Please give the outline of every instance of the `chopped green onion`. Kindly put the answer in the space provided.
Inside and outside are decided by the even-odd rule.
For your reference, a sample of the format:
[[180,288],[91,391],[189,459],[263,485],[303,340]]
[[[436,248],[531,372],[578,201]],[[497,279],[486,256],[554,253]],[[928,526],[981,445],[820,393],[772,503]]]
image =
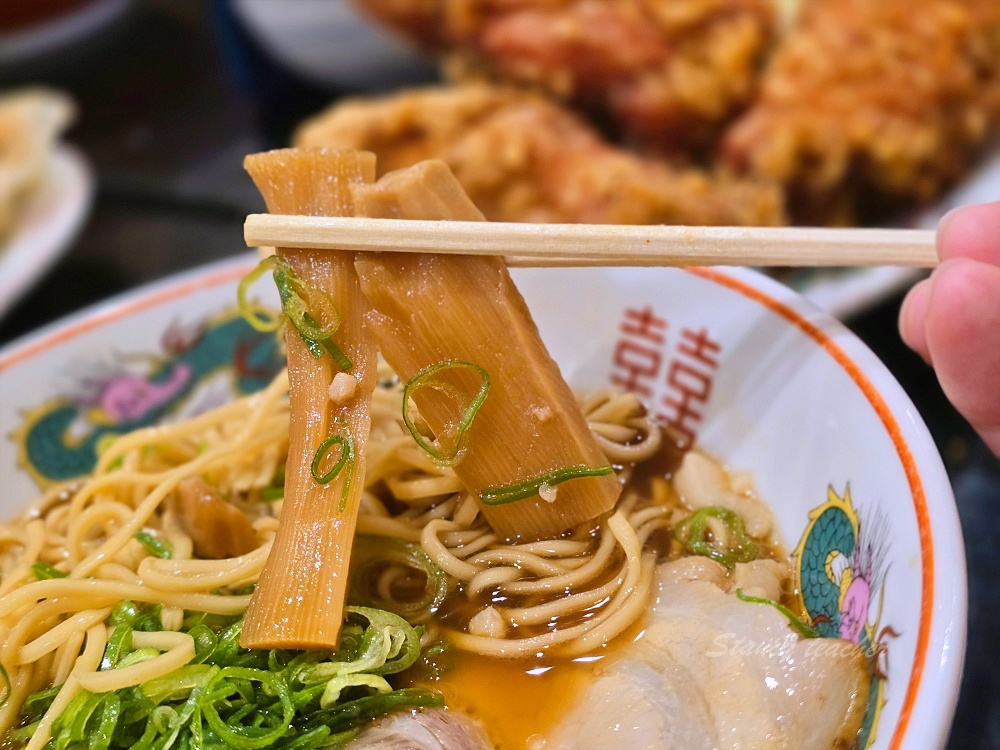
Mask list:
[[351,458],[344,467],[344,478],[341,493],[341,499],[339,508],[342,512],[346,507],[350,494],[351,482],[352,484],[355,463],[354,458],[354,451],[353,440],[350,439],[350,434],[348,433],[349,444],[351,451]]
[[32,565],[32,570],[36,579],[43,580],[62,578],[67,577],[67,573],[59,570],[49,564],[43,562],[39,562]]
[[[345,435],[332,435],[322,442],[315,454],[311,464],[311,472],[314,479],[318,484],[324,485],[330,483],[343,469],[345,475],[341,495],[340,510],[344,510],[349,496],[355,458],[354,441],[346,422],[342,422]],[[336,463],[327,471],[321,474],[321,463],[335,445],[340,446],[340,456]]]
[[15,744],[16,747],[20,747],[28,743],[37,730],[40,720],[35,721],[24,725],[14,729],[9,730],[8,735],[8,739]]
[[161,559],[171,559],[173,552],[172,546],[167,542],[159,539],[151,533],[145,530],[141,530],[133,536],[151,555]]
[[479,498],[484,504],[492,506],[501,505],[528,498],[538,494],[540,487],[544,484],[552,486],[577,478],[603,476],[612,474],[614,470],[612,466],[589,467],[584,465],[565,467],[519,482],[507,485],[486,488],[479,493]]
[[[104,455],[121,435],[116,432],[110,432],[104,434],[99,437],[95,446],[95,452],[102,459]],[[108,472],[121,468],[124,464],[125,454],[118,454],[106,466],[105,471]]]
[[[351,450],[347,438],[341,435],[332,435],[321,443],[315,454],[311,466],[311,470],[314,480],[319,484],[327,484],[339,474],[351,456]],[[336,463],[326,473],[320,474],[320,464],[327,455],[331,448],[336,445],[340,447],[340,456]]]
[[213,651],[205,657],[205,662],[220,666],[224,666],[233,662],[240,649],[239,642],[242,632],[243,620],[241,619],[231,624],[219,634],[218,642]]
[[[675,527],[674,534],[689,553],[709,557],[731,570],[738,563],[745,563],[757,559],[759,552],[758,547],[746,531],[741,517],[732,510],[717,506],[703,507]],[[707,538],[711,530],[708,524],[708,518],[716,518],[726,525],[731,537],[725,545],[711,541]]]
[[63,742],[55,744],[58,748],[77,747],[79,742],[84,746],[108,748],[110,745],[110,737],[93,736],[92,742],[87,742],[93,735],[97,735],[102,729],[106,729],[102,708],[111,705],[114,712],[114,704],[118,698],[116,693],[97,695],[87,692],[83,692],[76,696],[69,704],[61,716],[69,716],[70,720],[63,733]]
[[804,638],[819,638],[820,634],[814,627],[798,618],[793,612],[783,605],[773,600],[761,597],[757,597],[745,594],[742,589],[737,589],[736,594],[737,598],[744,602],[769,605],[774,608],[780,613],[787,618],[790,626],[795,630]]
[[122,657],[119,662],[118,666],[123,668],[131,665],[150,660],[159,656],[161,652],[153,648],[144,648],[131,651]]
[[100,456],[105,453],[120,436],[120,434],[116,432],[111,432],[100,435],[95,445],[95,451],[98,456]]
[[432,681],[438,681],[449,671],[454,667],[455,661],[454,648],[448,641],[438,641],[425,649],[417,667],[422,672],[425,679]]
[[130,652],[132,648],[132,640],[133,628],[129,625],[124,623],[116,626],[108,639],[102,659],[99,666],[99,672],[117,668],[123,654]]
[[320,342],[333,359],[341,371],[348,372],[353,368],[353,364],[349,357],[334,343],[332,339],[325,339]]
[[[341,319],[332,299],[325,291],[308,286],[301,281],[284,258],[276,255],[264,260],[247,276],[241,281],[237,291],[237,298],[240,312],[250,325],[258,331],[275,331],[287,317],[313,356],[319,359],[325,353],[329,353],[339,368],[346,372],[353,368],[351,361],[331,338],[339,327]],[[265,315],[261,308],[247,299],[249,288],[266,270],[273,270],[273,278],[278,290],[282,308],[282,315]]]
[[162,607],[160,604],[152,605],[145,604],[139,606],[136,611],[135,617],[128,623],[134,631],[153,632],[158,632],[163,630],[162,622],[160,616]]
[[269,486],[262,489],[260,493],[260,499],[265,502],[273,502],[284,499],[284,487],[275,487]]
[[108,623],[112,625],[127,624],[132,627],[135,621],[139,617],[140,609],[134,602],[127,600],[123,600],[114,606],[108,618]]
[[62,684],[43,690],[39,691],[28,696],[24,705],[24,713],[31,719],[39,719],[43,716],[62,687]]
[[371,674],[353,674],[331,679],[327,682],[320,700],[321,708],[326,709],[336,704],[344,690],[351,687],[363,686],[375,689],[378,694],[386,694],[392,692],[392,687],[383,677]]
[[[65,749],[126,750],[217,748],[294,750],[313,750],[342,745],[372,720],[394,711],[443,704],[440,694],[409,688],[394,691],[384,677],[407,669],[419,658],[421,631],[390,612],[349,606],[337,652],[242,649],[239,644],[243,620],[203,613],[188,613],[181,628],[195,639],[195,656],[189,664],[136,686],[99,694],[81,691],[53,721],[51,747]],[[112,617],[117,619],[100,669],[120,668],[157,656],[157,650],[131,647],[131,622],[141,619],[145,607],[123,602],[114,608]],[[29,696],[12,739],[28,742],[58,691],[55,687]]]
[[[340,326],[340,316],[330,296],[324,291],[310,287],[302,282],[286,262],[280,261],[274,273],[274,279],[279,292],[284,312],[314,357],[321,358],[324,352],[328,352],[342,371],[349,371],[354,366],[350,360],[330,338]],[[325,326],[318,321],[317,316],[328,320]],[[308,303],[302,296],[308,297]]]
[[[473,363],[459,360],[446,360],[424,368],[408,381],[404,388],[402,413],[403,421],[419,447],[429,454],[436,463],[443,466],[455,466],[463,459],[467,448],[465,441],[467,432],[488,394],[490,383],[490,376],[485,369]],[[457,401],[461,400],[461,394],[453,385],[435,378],[440,372],[451,369],[458,370],[469,370],[479,376],[480,386],[476,394],[463,412],[456,425],[452,436],[453,448],[446,451],[428,442],[415,426],[410,413],[410,398],[423,388],[431,388],[445,393]]]
[[[351,370],[354,364],[351,361],[336,344],[331,338],[313,339],[300,331],[300,335],[307,347],[315,358],[321,358],[324,352],[329,353],[341,371],[347,372]],[[311,320],[311,317],[307,313],[305,317]]]
[[436,693],[415,688],[403,688],[384,695],[366,696],[317,713],[310,722],[316,724],[323,723],[330,727],[332,732],[342,732],[368,723],[373,719],[393,711],[423,707],[441,706],[443,702],[442,697]]
[[169,700],[184,698],[195,688],[203,688],[215,673],[217,667],[203,664],[190,664],[179,669],[141,684],[141,691],[155,704],[159,704]]
[[[439,609],[449,592],[448,576],[435,564],[419,545],[392,538],[358,535],[352,548],[350,578],[351,585],[348,599],[351,603],[393,612],[413,624],[425,622]],[[383,598],[378,592],[377,579],[383,570],[390,566],[399,566],[416,571],[426,577],[422,595],[412,600],[403,601]]]
[[274,269],[277,264],[277,256],[271,256],[261,261],[255,269],[240,281],[237,291],[237,302],[240,312],[245,320],[256,330],[262,332],[269,332],[277,330],[283,321],[283,315],[276,311],[268,310],[249,300],[247,295],[250,288],[266,271]]
[[284,498],[285,471],[285,466],[279,466],[271,480],[269,485],[260,490],[260,499],[266,502],[273,502]]
[[[209,726],[227,746],[241,750],[252,750],[269,746],[289,731],[291,722],[296,712],[288,686],[279,676],[265,670],[241,667],[224,667],[218,671],[205,687],[202,695],[197,704]],[[216,705],[219,699],[241,693],[236,680],[260,683],[265,694],[278,698],[281,712],[280,721],[273,710],[262,711],[253,705],[249,714],[254,719],[248,724],[241,723],[231,715],[225,721],[220,715]]]
[[300,678],[303,683],[310,684],[361,671],[378,675],[395,674],[412,666],[420,656],[420,636],[416,629],[399,616],[390,612],[367,607],[349,606],[345,608],[347,624],[342,635],[342,641],[356,641],[355,659],[347,661],[327,661],[312,666],[302,671]]
[[[320,341],[333,335],[340,326],[340,317],[331,297],[324,291],[304,284],[282,258],[275,269],[274,276],[285,313],[299,332],[310,339]],[[325,325],[320,321],[326,319]]]

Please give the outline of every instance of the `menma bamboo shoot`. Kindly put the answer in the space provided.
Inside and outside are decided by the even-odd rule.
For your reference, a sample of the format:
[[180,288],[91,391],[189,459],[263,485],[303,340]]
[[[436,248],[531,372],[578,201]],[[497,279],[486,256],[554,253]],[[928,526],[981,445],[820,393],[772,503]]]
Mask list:
[[[366,306],[349,252],[277,249],[304,285],[328,293],[342,321],[331,339],[350,361],[349,374],[358,381],[353,396],[342,403],[332,403],[329,390],[334,375],[341,370],[328,353],[316,358],[290,322],[285,331],[289,367],[290,431],[284,498],[275,540],[248,607],[240,643],[249,648],[336,648],[338,641],[348,580],[349,561],[363,484],[366,440],[370,430],[370,401],[376,378],[376,355],[373,340],[363,332]],[[248,156],[244,164],[273,213],[336,216],[352,216],[351,184],[375,181],[375,159],[371,153],[313,149],[276,151]],[[353,441],[353,465],[347,465],[327,484],[319,484],[313,476],[313,460],[322,443],[336,433]],[[342,443],[333,452],[347,449]]]
[[[526,307],[501,258],[373,253],[358,256],[355,264],[362,289],[372,309],[368,317],[384,358],[405,382],[435,363],[456,360],[474,364],[489,373],[489,392],[468,430],[468,450],[454,470],[469,490],[480,497],[482,510],[495,531],[506,537],[536,538],[557,533],[610,511],[622,489],[614,474],[576,477],[525,498],[499,506],[482,502],[486,490],[522,482],[565,469],[606,467],[608,462],[590,432],[573,395],[544,346]],[[484,220],[443,161],[430,161],[382,177],[377,184],[352,185],[356,215],[374,218]],[[453,431],[462,406],[473,398],[480,383],[469,368],[443,370],[435,376],[444,388],[424,388],[412,395],[420,415],[435,436]]]

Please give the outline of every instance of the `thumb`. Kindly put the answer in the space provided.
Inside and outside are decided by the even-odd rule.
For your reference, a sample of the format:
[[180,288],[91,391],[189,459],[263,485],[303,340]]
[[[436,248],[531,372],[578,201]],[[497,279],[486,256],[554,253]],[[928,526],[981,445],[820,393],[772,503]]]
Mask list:
[[960,258],[944,261],[930,278],[924,325],[926,351],[947,397],[978,432],[993,452],[1000,456],[1000,267],[974,260]]

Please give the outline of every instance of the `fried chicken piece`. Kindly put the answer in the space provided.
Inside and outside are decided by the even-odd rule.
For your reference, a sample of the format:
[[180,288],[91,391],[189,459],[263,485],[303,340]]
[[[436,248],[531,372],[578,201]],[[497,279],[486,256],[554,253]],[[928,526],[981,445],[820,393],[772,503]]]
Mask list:
[[756,75],[777,24],[773,0],[359,0],[362,6],[389,25],[407,33],[428,50],[449,55],[447,69],[461,79],[470,73],[535,86],[566,100],[607,115],[617,124],[621,135],[663,150],[704,143],[751,95]]
[[965,173],[975,149],[1000,122],[1000,0],[869,0],[812,0],[805,5],[797,27],[781,43],[763,77],[759,97],[750,110],[727,132],[722,149],[724,158],[739,171],[777,179],[789,186],[789,195],[798,218],[845,222],[875,194],[895,200],[923,200],[934,196]]
[[348,99],[302,125],[294,140],[299,147],[336,147],[369,150],[376,153],[382,174],[430,158],[444,159],[475,203],[490,220],[576,223],[748,225],[774,225],[784,221],[780,191],[770,184],[715,177],[693,169],[679,169],[657,161],[646,160],[608,144],[580,118],[541,97],[512,89],[475,84],[451,88],[430,88],[374,100]]

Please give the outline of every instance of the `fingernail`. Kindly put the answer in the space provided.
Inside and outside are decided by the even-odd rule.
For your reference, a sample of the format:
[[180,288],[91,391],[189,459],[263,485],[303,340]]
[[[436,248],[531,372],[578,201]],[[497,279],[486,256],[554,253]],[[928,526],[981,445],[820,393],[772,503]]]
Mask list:
[[936,240],[939,256],[941,255],[941,248],[943,240],[947,237],[949,227],[954,221],[967,207],[965,206],[959,206],[949,210],[940,220],[937,226]]
[[936,234],[936,246],[939,258],[943,261],[954,257],[967,257],[994,264],[1000,260],[1000,248],[997,244],[997,237],[1000,232],[1000,201],[991,203],[973,204],[956,207],[945,214],[939,222]]

